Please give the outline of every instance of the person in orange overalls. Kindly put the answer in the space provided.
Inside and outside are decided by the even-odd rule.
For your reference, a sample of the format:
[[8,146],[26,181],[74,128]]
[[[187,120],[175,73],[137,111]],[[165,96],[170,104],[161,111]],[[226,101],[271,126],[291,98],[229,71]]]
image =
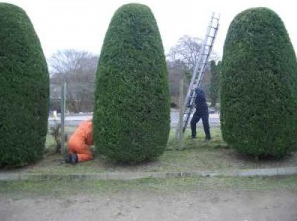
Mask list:
[[89,160],[93,160],[94,158],[90,148],[91,145],[94,145],[92,137],[92,123],[91,119],[86,121],[82,122],[70,138],[67,144],[69,153],[65,160],[66,163],[70,163],[75,164],[78,162],[88,161]]

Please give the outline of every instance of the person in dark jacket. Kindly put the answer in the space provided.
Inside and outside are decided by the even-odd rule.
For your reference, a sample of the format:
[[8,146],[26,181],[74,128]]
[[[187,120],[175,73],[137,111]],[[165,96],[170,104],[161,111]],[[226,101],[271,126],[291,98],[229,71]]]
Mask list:
[[195,106],[196,110],[192,118],[190,123],[191,123],[192,138],[195,139],[196,137],[196,125],[199,121],[201,117],[202,118],[203,126],[205,134],[205,141],[209,141],[211,138],[210,134],[209,119],[209,115],[208,108],[205,97],[205,94],[203,90],[197,87],[195,90],[196,96],[194,103],[195,101]]

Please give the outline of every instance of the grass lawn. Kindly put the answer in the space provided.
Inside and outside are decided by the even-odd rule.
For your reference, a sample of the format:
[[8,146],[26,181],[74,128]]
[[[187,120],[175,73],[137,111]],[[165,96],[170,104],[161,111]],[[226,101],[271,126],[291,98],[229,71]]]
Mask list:
[[111,180],[107,181],[77,181],[71,182],[63,180],[31,181],[18,181],[0,182],[0,195],[11,195],[15,194],[16,197],[24,197],[20,195],[27,195],[31,197],[35,195],[57,195],[57,196],[73,194],[102,194],[119,192],[123,190],[134,191],[149,191],[151,190],[163,192],[172,191],[205,190],[261,190],[292,190],[297,191],[297,176],[283,176],[279,177],[210,177],[212,178],[197,177],[158,179],[151,179],[151,178],[126,181],[115,181]]
[[190,139],[190,131],[187,131],[184,137],[183,144],[183,149],[178,149],[179,145],[174,135],[175,131],[171,131],[167,148],[163,155],[153,161],[137,165],[120,165],[110,161],[102,156],[96,156],[95,160],[74,165],[65,164],[61,154],[53,154],[54,139],[50,136],[47,137],[47,142],[48,152],[43,159],[36,163],[20,169],[8,170],[12,172],[14,171],[32,173],[54,174],[85,173],[118,172],[164,172],[168,171],[175,172],[219,170],[218,171],[233,169],[262,168],[297,166],[297,154],[296,152],[284,159],[280,160],[273,160],[257,161],[253,158],[238,153],[234,150],[229,148],[226,143],[222,140],[221,133],[219,128],[213,128],[211,129],[213,139],[209,142],[204,142],[204,137],[202,132],[202,128],[198,128],[198,138],[194,140]]

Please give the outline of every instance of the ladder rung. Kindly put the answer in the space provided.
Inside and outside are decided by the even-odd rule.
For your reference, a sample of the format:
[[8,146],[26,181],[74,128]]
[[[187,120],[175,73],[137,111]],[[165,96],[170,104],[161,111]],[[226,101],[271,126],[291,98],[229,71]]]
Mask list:
[[211,28],[216,29],[218,29],[218,26],[211,26]]

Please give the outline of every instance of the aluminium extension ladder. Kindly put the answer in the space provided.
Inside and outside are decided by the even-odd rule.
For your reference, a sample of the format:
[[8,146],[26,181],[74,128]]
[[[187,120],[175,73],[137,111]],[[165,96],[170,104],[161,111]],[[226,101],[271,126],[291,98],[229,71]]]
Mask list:
[[[178,128],[176,131],[176,137],[178,137],[179,133],[184,133],[187,127],[189,120],[194,108],[194,102],[196,97],[195,88],[201,86],[201,83],[205,72],[205,68],[208,61],[209,56],[211,53],[216,36],[219,26],[219,21],[220,17],[218,14],[217,16],[213,13],[211,17],[211,20],[207,29],[206,35],[200,49],[199,55],[193,71],[191,80],[187,93],[184,106],[184,111],[183,118],[179,119]],[[181,132],[179,128],[183,128]],[[197,76],[198,72],[199,74],[197,78]],[[182,127],[180,127],[181,125],[182,123]]]

